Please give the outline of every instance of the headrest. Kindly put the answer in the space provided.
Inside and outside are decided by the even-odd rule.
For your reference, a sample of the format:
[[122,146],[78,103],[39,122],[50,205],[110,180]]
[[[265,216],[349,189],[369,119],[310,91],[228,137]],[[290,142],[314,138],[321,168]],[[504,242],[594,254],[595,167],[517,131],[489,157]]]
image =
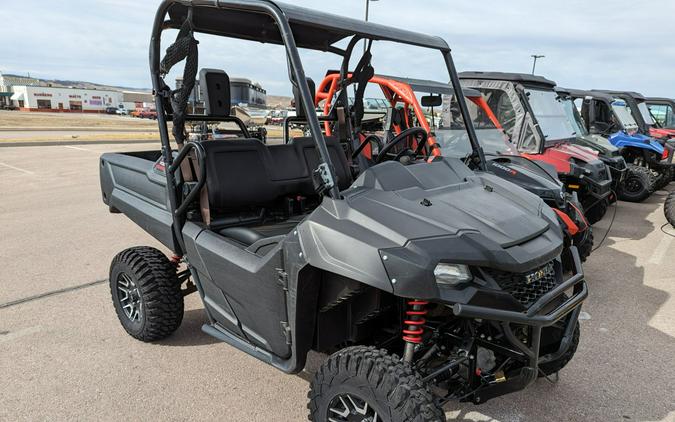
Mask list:
[[[306,117],[305,109],[304,109],[299,90],[297,86],[293,86],[293,92],[295,101],[296,115],[299,117]],[[312,102],[312,107],[314,106],[315,98],[315,90],[316,90],[314,81],[310,78],[306,79],[310,91]]]
[[230,115],[231,104],[230,89],[230,81],[229,77],[225,71],[216,69],[202,69],[199,74],[200,89],[204,103],[206,116],[225,117]]

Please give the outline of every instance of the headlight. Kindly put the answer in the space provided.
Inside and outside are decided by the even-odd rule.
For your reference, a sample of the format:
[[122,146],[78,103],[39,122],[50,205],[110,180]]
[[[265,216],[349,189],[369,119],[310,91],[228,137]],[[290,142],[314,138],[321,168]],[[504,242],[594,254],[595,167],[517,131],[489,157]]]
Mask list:
[[459,264],[439,263],[434,270],[435,277],[438,284],[449,285],[454,286],[471,280],[472,276],[469,270],[468,266]]

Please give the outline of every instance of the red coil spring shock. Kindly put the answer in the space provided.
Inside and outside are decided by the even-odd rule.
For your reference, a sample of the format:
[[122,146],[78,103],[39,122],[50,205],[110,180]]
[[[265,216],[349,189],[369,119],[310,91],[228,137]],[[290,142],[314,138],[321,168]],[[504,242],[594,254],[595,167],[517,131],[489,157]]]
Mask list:
[[409,343],[417,344],[421,343],[424,330],[423,326],[427,321],[424,317],[427,313],[425,307],[428,303],[427,301],[417,300],[408,300],[409,309],[406,312],[406,318],[403,325],[408,326],[402,330],[403,334],[403,340]]

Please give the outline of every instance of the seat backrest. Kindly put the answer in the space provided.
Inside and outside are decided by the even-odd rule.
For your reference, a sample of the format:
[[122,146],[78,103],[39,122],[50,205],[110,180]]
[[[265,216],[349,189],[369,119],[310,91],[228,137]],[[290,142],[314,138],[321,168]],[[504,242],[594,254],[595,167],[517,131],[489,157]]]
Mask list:
[[[347,189],[353,181],[350,167],[346,157],[346,153],[337,138],[330,136],[324,138],[328,149],[330,158],[334,167],[337,179],[338,188],[341,190]],[[299,156],[304,158],[305,164],[310,173],[309,174],[311,179],[311,172],[319,166],[319,155],[315,145],[314,140],[310,137],[295,137],[289,144],[297,148]]]
[[[205,152],[206,180],[209,208],[214,211],[238,209],[242,207],[267,205],[282,197],[296,195],[311,196],[316,194],[313,183],[312,173],[320,161],[312,138],[295,138],[290,144],[266,145],[255,139],[236,139],[203,141],[202,145]],[[329,136],[326,140],[331,158],[334,163],[339,189],[346,189],[352,182],[349,166],[344,152],[338,141]]]

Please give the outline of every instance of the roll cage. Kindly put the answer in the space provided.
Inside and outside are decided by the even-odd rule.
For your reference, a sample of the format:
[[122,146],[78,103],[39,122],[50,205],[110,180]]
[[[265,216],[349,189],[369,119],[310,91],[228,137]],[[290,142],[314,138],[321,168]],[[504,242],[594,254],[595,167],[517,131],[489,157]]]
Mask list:
[[[303,67],[298,48],[331,52],[343,58],[338,81],[339,100],[345,107],[347,103],[346,87],[355,82],[349,75],[348,67],[355,45],[365,39],[369,46],[359,62],[369,64],[372,41],[390,41],[437,50],[442,54],[454,90],[460,89],[459,79],[447,43],[441,38],[321,12],[296,6],[268,0],[164,0],[158,8],[152,30],[149,60],[163,156],[165,162],[169,204],[173,219],[173,228],[179,255],[185,250],[181,232],[189,203],[195,199],[204,184],[204,150],[198,142],[185,142],[181,132],[185,120],[216,120],[210,116],[186,114],[188,97],[193,86],[196,69],[196,41],[192,35],[199,33],[281,45],[285,47],[291,83],[298,91],[312,138],[316,146],[320,162],[315,174],[321,185],[317,190],[334,199],[340,199],[334,168],[321,129]],[[176,175],[188,156],[194,156],[202,170],[198,176],[196,184],[184,199],[179,194],[180,178]],[[162,78],[167,73],[166,62],[168,57],[172,65],[186,59],[184,86],[171,91]],[[161,59],[161,34],[168,29],[179,29],[179,38],[167,51],[167,57]],[[479,147],[463,97],[460,96],[459,106],[473,149]],[[173,121],[175,139],[178,146],[178,155],[174,160],[167,121]],[[346,38],[350,40],[346,49],[335,45]],[[187,48],[184,54],[176,51],[183,47]]]
[[556,83],[542,76],[518,73],[499,72],[466,71],[459,74],[460,81],[470,81],[469,86],[475,88],[476,81],[483,88],[503,91],[510,101],[515,113],[515,122],[513,128],[512,142],[521,150],[523,141],[528,128],[532,131],[536,144],[536,151],[526,151],[530,153],[543,154],[548,144],[572,141],[572,138],[557,139],[548,141],[538,121],[525,89],[539,90],[555,92]]

